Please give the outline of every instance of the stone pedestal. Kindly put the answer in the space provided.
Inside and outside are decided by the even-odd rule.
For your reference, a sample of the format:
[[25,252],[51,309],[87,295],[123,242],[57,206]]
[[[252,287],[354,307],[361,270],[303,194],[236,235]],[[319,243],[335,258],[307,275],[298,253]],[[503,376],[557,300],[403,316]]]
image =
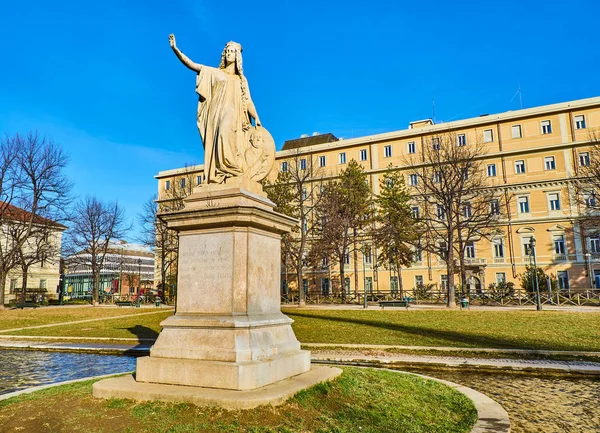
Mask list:
[[291,327],[292,320],[280,312],[280,261],[281,235],[290,231],[296,223],[294,219],[273,211],[274,204],[266,198],[259,183],[237,178],[235,184],[202,186],[186,199],[184,210],[161,215],[168,225],[179,233],[178,293],[176,314],[161,323],[163,329],[148,356],[137,359],[136,381],[141,382],[237,390],[251,390],[308,372],[310,368],[310,352],[302,351]]

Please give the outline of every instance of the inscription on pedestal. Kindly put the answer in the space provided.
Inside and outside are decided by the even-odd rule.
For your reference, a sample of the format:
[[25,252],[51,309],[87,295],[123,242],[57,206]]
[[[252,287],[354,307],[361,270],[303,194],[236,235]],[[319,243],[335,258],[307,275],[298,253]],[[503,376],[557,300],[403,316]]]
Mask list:
[[180,236],[180,256],[178,282],[178,311],[189,313],[205,313],[212,314],[231,313],[231,309],[233,290],[233,238],[231,234],[211,233],[213,234],[195,234]]

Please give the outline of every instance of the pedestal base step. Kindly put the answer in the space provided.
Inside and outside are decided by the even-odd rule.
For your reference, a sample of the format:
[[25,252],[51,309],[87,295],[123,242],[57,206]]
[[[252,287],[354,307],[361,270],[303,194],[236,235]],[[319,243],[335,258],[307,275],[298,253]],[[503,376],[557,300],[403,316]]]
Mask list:
[[342,370],[336,367],[320,366],[312,366],[311,371],[256,389],[243,391],[196,387],[136,382],[132,375],[107,379],[94,383],[93,388],[93,396],[99,398],[121,398],[145,401],[182,402],[194,404],[198,406],[215,406],[230,410],[250,409],[263,405],[280,405],[300,391],[322,382],[332,380],[341,374]]

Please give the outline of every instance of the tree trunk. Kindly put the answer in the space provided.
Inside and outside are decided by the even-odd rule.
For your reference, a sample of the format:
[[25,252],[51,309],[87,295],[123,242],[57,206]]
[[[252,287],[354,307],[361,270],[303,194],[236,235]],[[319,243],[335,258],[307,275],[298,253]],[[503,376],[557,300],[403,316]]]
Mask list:
[[21,303],[25,303],[26,299],[26,291],[28,280],[28,266],[26,265],[22,265],[22,286]]
[[2,271],[0,271],[0,310],[2,310],[6,307],[4,307],[5,301],[5,289],[7,277],[6,273]]
[[346,303],[345,284],[345,279],[344,262],[345,254],[344,254],[339,261],[340,265],[340,277],[342,296],[342,303]]
[[401,268],[401,266],[398,266],[397,269],[397,281],[399,290],[400,298],[402,299],[404,298],[403,287]]
[[303,275],[301,266],[297,266],[297,279],[298,293],[299,291],[298,298],[298,304],[301,308],[302,307],[306,305],[306,299],[303,284]]
[[359,280],[358,271],[358,261],[357,240],[357,232],[355,228],[353,231],[353,253],[355,285],[355,295],[359,294],[358,293]]
[[447,308],[456,308],[455,296],[454,283],[454,253],[453,248],[451,242],[451,237],[449,237],[448,245],[451,245],[448,249],[447,260]]
[[92,291],[93,305],[96,306],[99,304],[99,279],[100,275],[99,270],[93,270],[92,275],[93,273],[93,289]]

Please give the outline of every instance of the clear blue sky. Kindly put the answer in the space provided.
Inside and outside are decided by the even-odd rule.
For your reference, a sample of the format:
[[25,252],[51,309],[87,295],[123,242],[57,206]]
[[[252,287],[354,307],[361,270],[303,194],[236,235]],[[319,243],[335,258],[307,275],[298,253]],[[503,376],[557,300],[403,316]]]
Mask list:
[[156,172],[203,161],[203,151],[195,123],[197,99],[194,74],[179,63],[168,46],[168,33],[175,33],[179,47],[196,62],[217,67],[224,44],[231,39],[240,42],[244,49],[244,68],[262,124],[271,131],[279,149],[285,140],[316,131],[346,138],[407,128],[410,120],[431,117],[434,98],[437,121],[447,121],[519,108],[519,96],[512,99],[520,83],[524,108],[600,95],[600,48],[598,32],[599,1],[595,0],[550,1],[456,2],[343,1],[283,0],[271,2],[176,0],[81,2],[83,1],[14,1],[0,4],[0,132],[11,134],[35,129],[61,143],[72,159],[68,170],[78,195],[94,194],[105,200],[119,200],[132,220],[141,209],[141,203],[156,191]]

